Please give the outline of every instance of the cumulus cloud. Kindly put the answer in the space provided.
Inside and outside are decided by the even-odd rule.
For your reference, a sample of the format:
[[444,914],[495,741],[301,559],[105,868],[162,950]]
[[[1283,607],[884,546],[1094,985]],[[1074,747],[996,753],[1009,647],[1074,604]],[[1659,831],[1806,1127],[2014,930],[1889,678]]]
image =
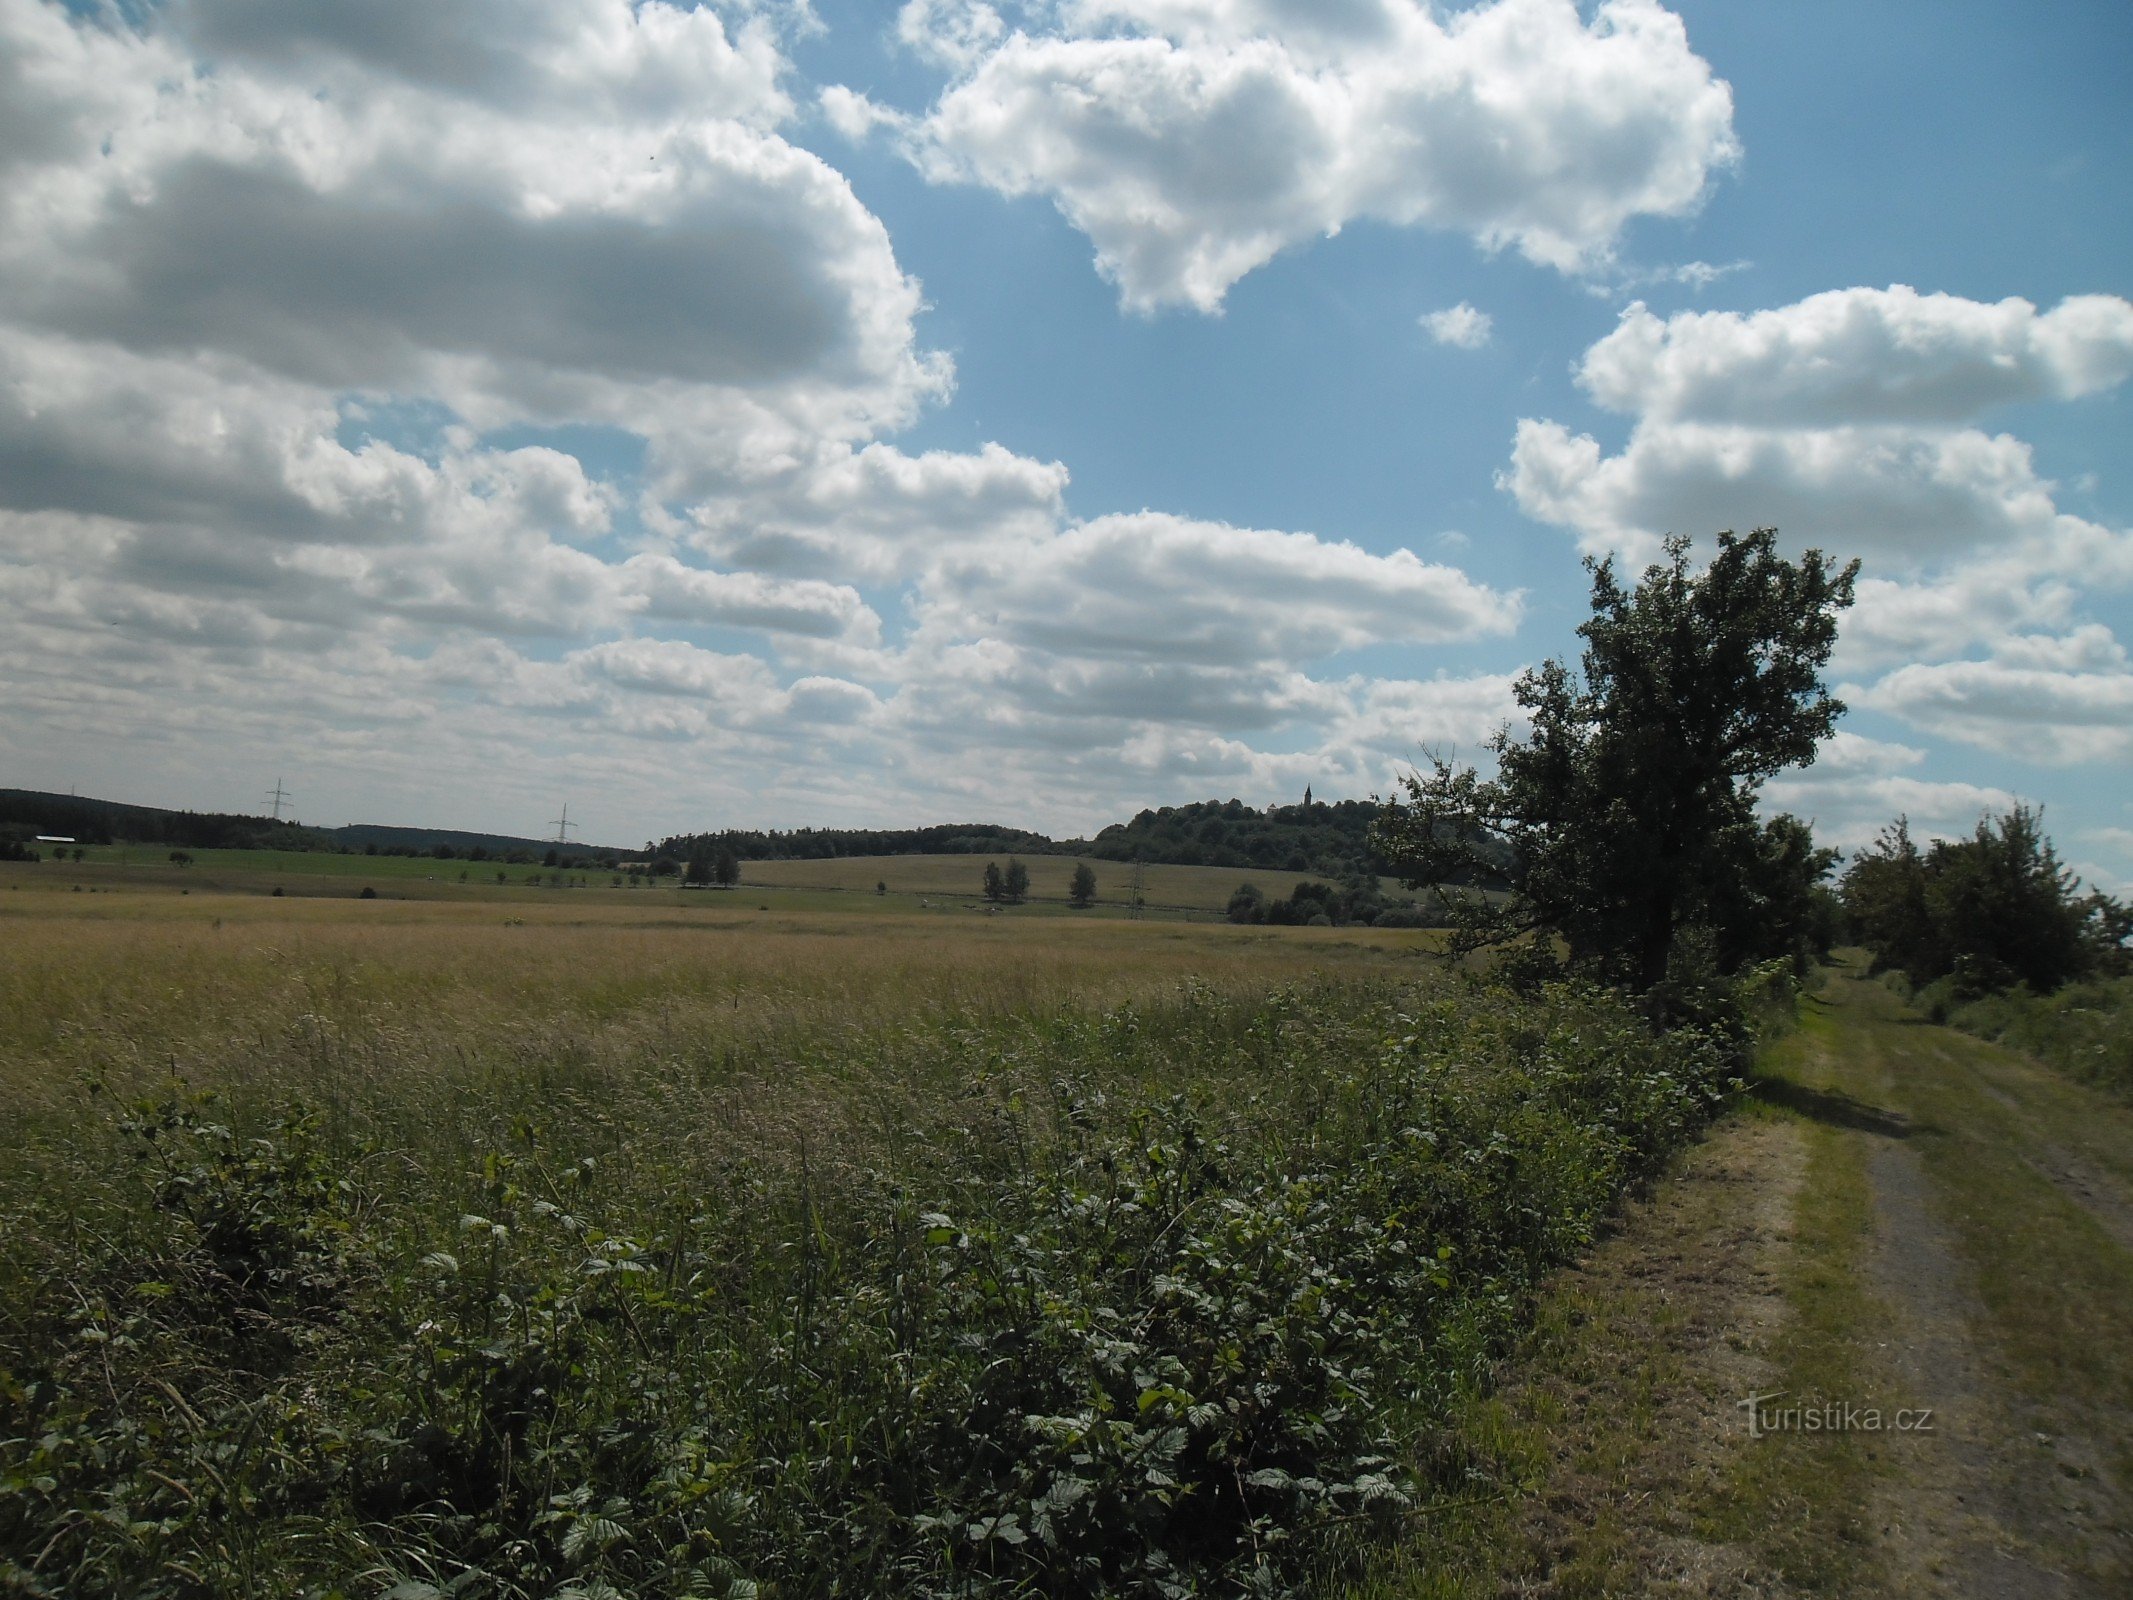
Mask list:
[[1414,0],[1355,0],[1332,7],[1281,0],[1110,0],[1006,6],[915,0],[900,13],[901,37],[954,75],[931,109],[911,121],[878,118],[848,96],[834,114],[847,130],[897,120],[907,151],[931,179],[1047,197],[1095,246],[1098,267],[1137,311],[1181,304],[1213,312],[1236,281],[1284,249],[1362,218],[1447,229],[1567,272],[1606,263],[1625,223],[1639,215],[1680,216],[1698,206],[1714,173],[1737,159],[1730,90],[1691,49],[1681,20],[1652,0],[1603,0],[1587,19],[1570,0],[1497,0],[1446,16]]
[[2018,298],[1989,304],[1899,287],[1834,291],[1754,314],[1685,312],[1662,321],[1639,302],[1625,311],[1617,328],[1587,351],[1577,370],[1579,383],[1602,407],[1636,418],[1628,444],[1610,457],[1594,438],[1547,420],[1521,420],[1504,486],[1530,515],[1576,530],[1586,548],[1650,553],[1663,533],[1731,526],[1745,517],[1779,526],[1798,540],[1864,552],[1909,567],[1978,549],[2079,544],[2094,532],[2060,516],[2027,442],[1973,425],[1989,408],[2018,401],[2079,398],[2112,387],[2133,371],[2133,304],[2112,296],[2073,296],[2047,313]]
[[1483,587],[1452,567],[1426,563],[1405,549],[1384,557],[1306,534],[1247,529],[1145,512],[1093,519],[1031,549],[985,550],[948,565],[928,584],[925,614],[929,622],[967,636],[1006,636],[1064,654],[1102,660],[1195,662],[1215,666],[1317,659],[1376,642],[1444,643],[1511,631],[1520,614],[1521,600]]
[[1489,342],[1493,329],[1493,318],[1465,302],[1426,314],[1421,318],[1421,325],[1436,343],[1463,349],[1479,349]]
[[213,352],[296,384],[430,395],[481,428],[524,420],[606,421],[669,443],[678,431],[758,452],[825,432],[851,438],[908,417],[947,381],[947,365],[914,349],[918,288],[898,269],[885,231],[833,170],[774,131],[791,107],[778,82],[781,59],[760,22],[731,36],[717,11],[599,0],[462,8],[196,3],[153,14],[144,29],[66,15],[38,0],[0,5],[0,60],[70,114],[0,176],[0,287],[18,320],[147,355]]
[[[319,781],[408,808],[452,783],[490,798],[597,764],[606,785],[701,806],[906,817],[970,798],[1057,818],[1067,778],[1088,821],[1154,783],[1365,784],[1387,759],[1395,706],[1378,679],[1337,676],[1343,651],[1502,634],[1521,602],[1411,553],[1159,515],[1076,521],[1065,466],[1003,449],[905,451],[887,437],[948,390],[950,364],[916,340],[920,290],[840,175],[784,137],[801,108],[780,43],[805,8],[577,0],[340,6],[317,0],[178,0],[139,14],[0,0],[0,599],[11,625],[0,634],[0,756],[68,749],[67,780],[216,784],[207,752],[300,742]],[[1001,44],[981,5],[910,14],[952,68]]]
[[1999,643],[1989,658],[1913,664],[1896,669],[1869,686],[1851,686],[1846,693],[1855,703],[1901,717],[1914,726],[1985,749],[2053,765],[2133,759],[2133,677],[2124,648],[2105,629],[2091,624],[2065,637],[2015,636]]
[[1840,730],[1822,744],[1812,766],[1783,774],[1767,783],[1762,794],[1766,809],[1788,811],[1812,821],[1819,841],[1850,851],[1869,845],[1897,816],[1908,817],[1917,838],[1952,837],[1968,833],[1982,814],[2007,811],[2022,798],[2001,788],[1958,781],[1937,781],[1919,774],[1929,755],[1921,748]]
[[2073,296],[2045,314],[2020,297],[1989,304],[1897,285],[1884,290],[1853,288],[1816,294],[1785,308],[1752,313],[1684,312],[1663,321],[1638,302],[1625,311],[1616,329],[1585,352],[1579,382],[1601,406],[1641,418],[1815,428],[1888,423],[1962,424],[1995,405],[2034,399],[2070,399],[2111,387],[2133,372],[2133,304],[2112,295]]
[[2061,512],[2026,440],[1980,426],[1995,408],[2023,402],[2071,402],[2109,390],[2133,374],[2133,304],[2112,295],[2072,296],[2046,311],[2019,297],[1988,303],[1901,287],[1836,290],[1756,313],[1683,312],[1663,320],[1638,303],[1578,363],[1578,382],[1599,406],[1634,420],[1619,453],[1553,420],[1523,418],[1501,484],[1528,514],[1574,531],[1585,550],[1648,559],[1665,533],[1775,524],[1792,543],[1865,558],[1858,608],[1847,618],[1837,660],[1850,673],[1908,662],[1882,679],[1855,684],[1852,699],[1929,732],[2051,763],[2120,759],[2127,752],[2126,663],[2108,632],[2082,616],[2085,595],[2133,583],[2133,535]]

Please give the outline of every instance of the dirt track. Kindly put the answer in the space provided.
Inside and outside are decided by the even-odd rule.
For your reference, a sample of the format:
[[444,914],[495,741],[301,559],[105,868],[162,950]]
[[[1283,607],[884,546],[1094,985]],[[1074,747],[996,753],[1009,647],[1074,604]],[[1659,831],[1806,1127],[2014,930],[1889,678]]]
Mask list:
[[[1485,1424],[1503,1435],[1506,1477],[1523,1450],[1524,1478],[1494,1521],[1469,1526],[1369,1593],[1488,1595],[1869,1595],[1934,1600],[2133,1595],[2133,1112],[2005,1051],[1921,1021],[1856,968],[1835,972],[1796,1033],[1776,1049],[1749,1110],[1726,1121],[1549,1296],[1536,1342],[1512,1365]],[[1742,1398],[1777,1391],[1765,1409],[1833,1407],[1875,1412],[1881,1425],[1811,1433],[1795,1421],[1751,1437]]]

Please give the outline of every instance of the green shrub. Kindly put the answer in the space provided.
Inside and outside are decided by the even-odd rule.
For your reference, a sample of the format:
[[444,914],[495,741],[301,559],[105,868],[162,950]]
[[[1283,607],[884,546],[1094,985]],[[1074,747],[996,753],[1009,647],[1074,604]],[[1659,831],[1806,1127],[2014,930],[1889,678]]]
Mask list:
[[659,1135],[703,1087],[678,1066],[660,1114],[617,1125],[613,1101],[551,1091],[549,1123],[501,1128],[476,1172],[417,1171],[392,1142],[391,1105],[241,1118],[223,1099],[179,1090],[125,1107],[85,1144],[77,1187],[32,1203],[10,1253],[0,1370],[0,1578],[30,1592],[131,1596],[339,1591],[455,1595],[854,1593],[881,1595],[1277,1593],[1406,1510],[1451,1397],[1514,1332],[1538,1276],[1580,1250],[1623,1189],[1686,1139],[1732,1087],[1733,1043],[1691,1026],[1656,1039],[1621,1001],[1557,986],[1526,1002],[1484,990],[1335,989],[1237,1005],[1190,987],[1167,1009],[964,1018],[846,1040],[841,1062],[923,1060],[956,1090],[830,1167],[804,1139],[788,1150],[664,1146]]
[[1919,995],[1930,1017],[2023,1052],[2125,1100],[2133,1101],[2133,977],[2074,985],[2042,997],[2021,991],[1988,995],[1963,1004],[1955,999],[1952,985],[1935,984]]

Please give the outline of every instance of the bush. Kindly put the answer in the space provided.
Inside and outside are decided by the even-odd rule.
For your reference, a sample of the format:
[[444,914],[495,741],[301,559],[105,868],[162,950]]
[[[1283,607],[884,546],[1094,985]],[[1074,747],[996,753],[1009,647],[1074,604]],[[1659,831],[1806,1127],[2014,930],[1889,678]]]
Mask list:
[[614,1085],[584,1103],[543,1094],[564,1125],[501,1129],[472,1174],[414,1172],[349,1126],[292,1108],[245,1131],[221,1101],[179,1090],[126,1105],[105,1137],[74,1140],[81,1192],[37,1198],[14,1244],[0,1359],[0,1557],[54,1592],[85,1596],[179,1592],[624,1593],[1100,1596],[1292,1592],[1366,1531],[1400,1523],[1455,1394],[1486,1370],[1541,1274],[1583,1247],[1626,1183],[1656,1167],[1728,1093],[1735,1056],[1691,1027],[1655,1039],[1620,1000],[1560,987],[1524,1004],[1481,990],[1327,990],[1235,1006],[1189,988],[1168,1011],[973,1018],[841,1045],[846,1063],[912,1053],[967,1089],[890,1164],[838,1168],[727,1148],[713,1165],[677,1165],[654,1138],[613,1126]]
[[2133,977],[2067,986],[2046,998],[2018,992],[1987,995],[1967,1002],[1935,985],[1919,996],[1934,1019],[2032,1056],[2121,1099],[2133,1102]]

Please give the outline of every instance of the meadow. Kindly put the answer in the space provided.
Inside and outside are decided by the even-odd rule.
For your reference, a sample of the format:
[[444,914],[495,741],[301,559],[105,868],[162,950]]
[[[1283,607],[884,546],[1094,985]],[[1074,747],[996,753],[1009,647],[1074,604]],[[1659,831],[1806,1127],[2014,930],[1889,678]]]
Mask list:
[[[500,893],[522,900],[562,895],[629,899],[634,905],[702,906],[732,900],[776,910],[908,914],[983,910],[981,876],[988,857],[967,855],[913,855],[743,862],[739,887],[731,890],[684,890],[676,877],[654,880],[611,870],[396,856],[260,850],[193,850],[181,866],[166,848],[137,845],[84,846],[84,860],[0,865],[0,884],[38,889],[254,894],[281,890],[285,897],[345,897],[371,886],[380,897],[485,901]],[[1314,875],[1297,872],[1152,864],[1142,867],[1142,915],[1167,920],[1219,919],[1238,884],[1248,881],[1278,900]],[[1090,907],[1068,907],[1070,879],[1081,858],[1033,855],[1021,858],[1032,880],[1026,902],[1000,908],[1001,915],[1070,915],[1083,921],[1128,916],[1132,899],[1132,865],[1090,859],[1098,887]],[[1409,895],[1387,878],[1381,891],[1396,899]]]
[[1442,968],[1428,933],[904,910],[827,883],[713,894],[439,887],[426,898],[208,892],[204,866],[42,864],[0,878],[0,1092],[12,1110],[0,1143],[0,1581],[34,1594],[462,1596],[1290,1592],[1323,1579],[1462,1482],[1443,1418],[1517,1329],[1531,1290],[1726,1094],[1737,1059],[1716,1040],[1652,1036],[1617,1001],[1565,989],[1523,998]]

